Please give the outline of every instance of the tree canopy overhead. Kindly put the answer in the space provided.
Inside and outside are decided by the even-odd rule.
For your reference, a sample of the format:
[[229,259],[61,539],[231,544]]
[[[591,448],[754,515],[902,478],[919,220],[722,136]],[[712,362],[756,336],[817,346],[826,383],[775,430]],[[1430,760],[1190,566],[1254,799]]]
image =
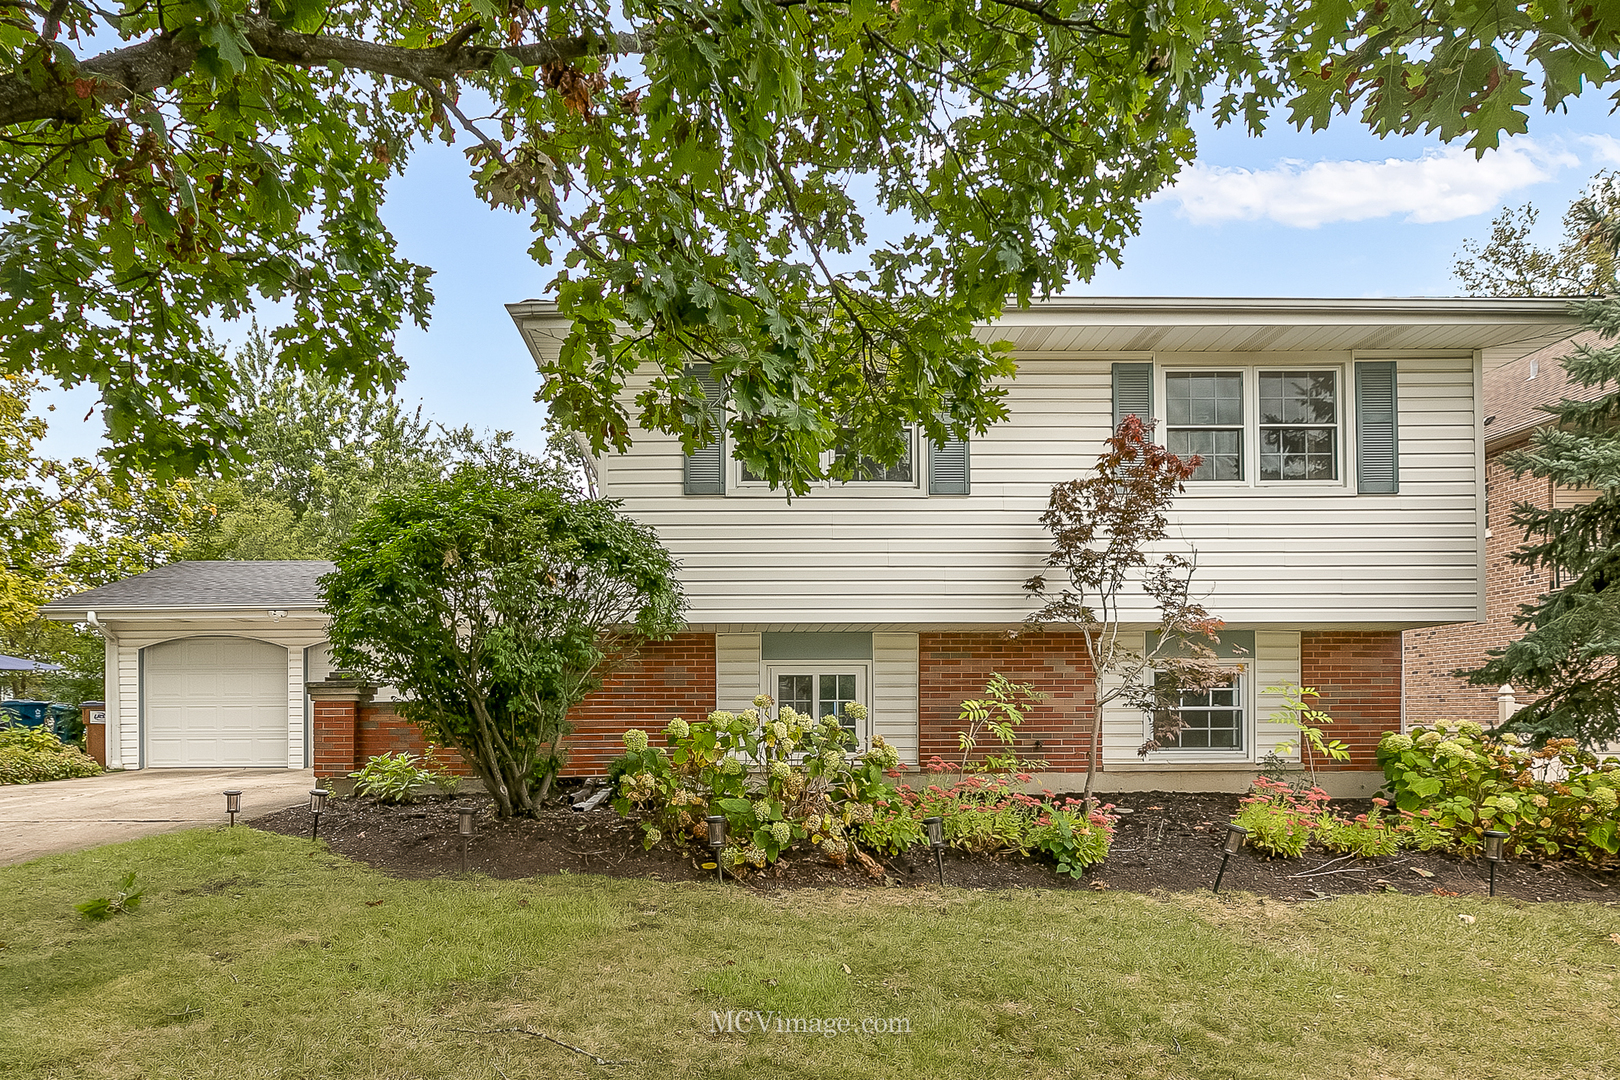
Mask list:
[[[403,322],[427,323],[429,270],[401,256],[377,212],[388,184],[421,140],[462,130],[478,194],[533,217],[535,258],[565,263],[554,292],[577,329],[541,377],[552,411],[603,447],[622,446],[637,423],[705,443],[718,419],[689,366],[706,361],[723,388],[733,449],[759,473],[796,491],[822,474],[822,450],[844,445],[843,461],[899,456],[906,421],[936,437],[985,427],[1003,413],[993,382],[1009,362],[971,337],[972,322],[1089,275],[1137,229],[1137,205],[1169,182],[1195,152],[1191,121],[1198,108],[1258,130],[1275,111],[1312,128],[1348,112],[1381,134],[1432,131],[1481,151],[1525,126],[1533,89],[1547,109],[1614,77],[1620,14],[1613,4],[1384,0],[671,0],[553,3],[236,0],[0,0],[0,275],[10,300],[0,310],[5,368],[99,386],[118,462],[164,475],[220,465],[240,442],[239,420],[225,407],[234,373],[207,336],[209,320],[237,318],[273,299],[290,315],[272,331],[277,363],[346,379],[359,391],[392,386],[403,369],[393,341]],[[628,372],[646,363],[659,375],[630,409],[617,398]]]

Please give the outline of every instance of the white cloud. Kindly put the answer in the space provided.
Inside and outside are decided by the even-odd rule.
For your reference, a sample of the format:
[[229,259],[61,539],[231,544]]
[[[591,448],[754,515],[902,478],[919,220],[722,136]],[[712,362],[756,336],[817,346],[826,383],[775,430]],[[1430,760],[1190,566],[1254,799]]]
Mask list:
[[1620,165],[1620,139],[1606,135],[1589,135],[1581,137],[1579,141],[1591,147],[1593,151],[1593,159],[1597,164]]
[[[1559,169],[1581,164],[1574,154],[1542,147],[1522,137],[1476,160],[1472,152],[1459,148],[1426,151],[1421,158],[1374,161],[1283,161],[1273,168],[1255,170],[1193,164],[1164,197],[1179,203],[1182,214],[1197,224],[1263,219],[1298,228],[1400,215],[1412,223],[1435,223],[1490,212],[1508,193],[1552,178]],[[1600,154],[1612,149],[1620,156],[1620,141],[1609,139],[1613,146],[1598,147]]]

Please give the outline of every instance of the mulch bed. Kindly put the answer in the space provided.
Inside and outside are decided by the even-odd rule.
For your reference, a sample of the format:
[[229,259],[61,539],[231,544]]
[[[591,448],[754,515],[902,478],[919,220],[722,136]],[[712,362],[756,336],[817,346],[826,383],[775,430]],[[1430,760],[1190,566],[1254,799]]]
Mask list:
[[[565,809],[543,811],[536,819],[501,820],[493,816],[488,796],[429,797],[410,805],[390,806],[359,798],[332,800],[321,822],[320,836],[336,852],[400,877],[421,878],[461,873],[462,855],[455,804],[478,806],[477,830],[467,853],[467,870],[502,879],[575,872],[674,881],[712,879],[714,871],[700,868],[709,853],[663,846],[644,851],[639,827],[608,809],[579,814]],[[1147,792],[1111,796],[1123,811],[1109,858],[1076,882],[1033,860],[945,852],[946,884],[978,889],[1073,888],[1140,892],[1204,890],[1214,884],[1226,823],[1238,810],[1238,795],[1217,793]],[[1480,896],[1486,894],[1487,864],[1442,854],[1410,853],[1368,860],[1342,859],[1314,851],[1299,860],[1267,859],[1248,847],[1230,861],[1222,887],[1295,902],[1372,892]],[[938,883],[932,852],[916,847],[910,853],[883,861],[878,876],[854,863],[841,869],[812,854],[785,858],[769,870],[751,874],[743,883],[757,889],[914,887]],[[1534,901],[1620,901],[1620,874],[1567,865],[1508,862],[1498,868],[1497,896]],[[309,835],[311,820],[306,808],[294,808],[254,820],[254,827],[288,835]],[[1334,808],[1359,814],[1368,804],[1342,801]]]

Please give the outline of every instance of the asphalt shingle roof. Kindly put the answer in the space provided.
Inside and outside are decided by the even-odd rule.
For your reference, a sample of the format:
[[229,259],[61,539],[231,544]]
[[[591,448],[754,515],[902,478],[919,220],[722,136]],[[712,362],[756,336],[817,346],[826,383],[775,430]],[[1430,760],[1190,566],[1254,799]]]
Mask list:
[[1483,381],[1485,410],[1490,419],[1485,428],[1486,441],[1494,444],[1550,422],[1551,417],[1538,406],[1566,399],[1582,401],[1594,399],[1606,392],[1602,387],[1584,387],[1571,383],[1561,361],[1580,344],[1598,345],[1602,342],[1600,335],[1591,331],[1584,331],[1569,338],[1517,359],[1486,374]]
[[168,564],[151,571],[58,600],[43,606],[44,612],[157,607],[308,607],[321,603],[316,579],[334,568],[330,561],[185,561]]

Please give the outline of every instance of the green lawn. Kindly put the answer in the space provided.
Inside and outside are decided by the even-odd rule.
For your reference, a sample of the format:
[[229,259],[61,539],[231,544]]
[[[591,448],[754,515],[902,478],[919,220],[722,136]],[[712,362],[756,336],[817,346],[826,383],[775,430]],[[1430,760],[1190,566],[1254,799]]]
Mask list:
[[[1292,906],[1245,897],[1060,892],[808,892],[766,899],[739,888],[570,877],[514,882],[393,880],[301,840],[241,829],[189,831],[1,869],[0,1076],[331,1078],[622,1076],[809,1077],[1034,1077],[1613,1078],[1619,1069],[1620,907],[1380,896]],[[912,1034],[713,1034],[710,1014],[731,1009],[807,1018],[907,1018]],[[130,869],[148,889],[139,912],[87,924],[72,904],[109,892]],[[621,1064],[606,1067],[536,1037],[469,1030],[529,1026]]]

